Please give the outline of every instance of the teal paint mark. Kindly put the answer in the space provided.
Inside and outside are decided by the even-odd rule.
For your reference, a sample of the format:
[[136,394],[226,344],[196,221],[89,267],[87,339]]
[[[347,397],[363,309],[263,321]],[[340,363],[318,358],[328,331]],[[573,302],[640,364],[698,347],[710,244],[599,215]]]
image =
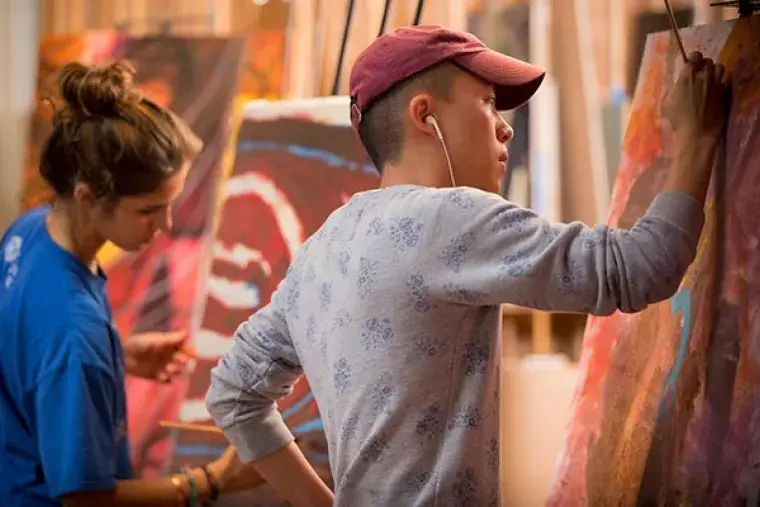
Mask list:
[[314,431],[324,431],[324,425],[322,420],[319,416],[317,418],[299,425],[292,428],[292,432],[297,435],[303,434]]
[[314,398],[313,392],[308,392],[304,397],[300,399],[290,407],[282,412],[282,416],[285,420],[296,414],[307,406]]
[[691,326],[692,298],[690,290],[686,289],[682,289],[670,299],[671,313],[674,316],[683,313],[683,324],[676,357],[672,368],[664,383],[658,411],[660,414],[666,407],[669,411],[674,400],[676,384],[682,368],[686,354]]
[[328,151],[291,144],[284,144],[271,141],[257,141],[245,140],[238,143],[237,148],[239,152],[269,151],[284,150],[300,158],[321,160],[322,162],[331,167],[345,167],[352,171],[359,171],[371,174],[377,174],[376,168],[371,164],[362,164],[352,161]]
[[220,457],[225,451],[226,447],[203,445],[199,444],[195,445],[181,445],[176,448],[174,452],[175,456],[180,456],[185,457],[190,456],[207,457],[213,459]]

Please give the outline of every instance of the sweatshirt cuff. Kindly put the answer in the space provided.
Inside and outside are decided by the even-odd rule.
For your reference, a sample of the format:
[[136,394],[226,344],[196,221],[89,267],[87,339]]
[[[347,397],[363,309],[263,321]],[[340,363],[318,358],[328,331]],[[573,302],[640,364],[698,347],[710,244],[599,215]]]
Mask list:
[[221,428],[225,436],[237,452],[240,458],[244,463],[259,460],[281,449],[295,440],[294,436],[283,420],[279,411],[274,407],[263,416],[241,421],[237,421],[230,426]]
[[695,246],[698,243],[705,220],[705,216],[704,211],[696,199],[686,193],[679,191],[665,191],[656,196],[649,208],[646,214],[649,217],[661,219],[678,228],[684,232],[692,241]]

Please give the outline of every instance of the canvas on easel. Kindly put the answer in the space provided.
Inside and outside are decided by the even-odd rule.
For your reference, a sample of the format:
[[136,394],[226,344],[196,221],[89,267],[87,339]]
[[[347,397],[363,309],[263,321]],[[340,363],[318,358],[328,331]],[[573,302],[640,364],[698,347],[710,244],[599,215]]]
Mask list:
[[[760,426],[760,249],[760,123],[760,15],[723,23],[680,30],[688,51],[699,51],[725,65],[731,78],[732,101],[724,147],[719,149],[706,206],[706,221],[696,256],[676,294],[669,300],[652,306],[640,313],[589,319],[583,346],[580,375],[564,450],[561,454],[549,506],[644,505],[691,505],[740,506],[757,504],[760,487],[760,440],[756,439]],[[626,135],[609,218],[610,225],[630,228],[662,188],[673,158],[674,134],[663,110],[665,98],[683,64],[672,34],[663,31],[648,38]]]

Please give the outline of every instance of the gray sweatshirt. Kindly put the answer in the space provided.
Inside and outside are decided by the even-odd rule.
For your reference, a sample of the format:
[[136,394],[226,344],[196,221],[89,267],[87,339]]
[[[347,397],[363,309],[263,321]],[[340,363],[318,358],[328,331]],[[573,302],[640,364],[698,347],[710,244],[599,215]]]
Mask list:
[[509,303],[539,309],[608,315],[616,311],[635,312],[673,295],[694,255],[704,218],[700,205],[688,195],[676,192],[661,193],[631,230],[549,223],[531,210],[520,208],[496,195],[469,188],[439,189],[407,185],[358,193],[328,218],[321,228],[303,244],[270,301],[237,329],[232,347],[213,370],[206,405],[213,418],[245,461],[260,459],[294,440],[278,411],[275,401],[288,394],[303,375],[308,378],[324,421],[338,506],[499,506],[500,304]]

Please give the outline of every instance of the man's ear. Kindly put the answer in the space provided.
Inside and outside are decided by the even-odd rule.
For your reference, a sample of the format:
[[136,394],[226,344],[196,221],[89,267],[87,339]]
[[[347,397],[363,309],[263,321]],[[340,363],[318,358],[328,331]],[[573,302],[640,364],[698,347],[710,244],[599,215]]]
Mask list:
[[408,105],[408,112],[411,123],[418,130],[434,136],[436,135],[435,131],[431,124],[426,121],[427,117],[434,113],[433,112],[434,98],[430,95],[423,92],[412,97]]

